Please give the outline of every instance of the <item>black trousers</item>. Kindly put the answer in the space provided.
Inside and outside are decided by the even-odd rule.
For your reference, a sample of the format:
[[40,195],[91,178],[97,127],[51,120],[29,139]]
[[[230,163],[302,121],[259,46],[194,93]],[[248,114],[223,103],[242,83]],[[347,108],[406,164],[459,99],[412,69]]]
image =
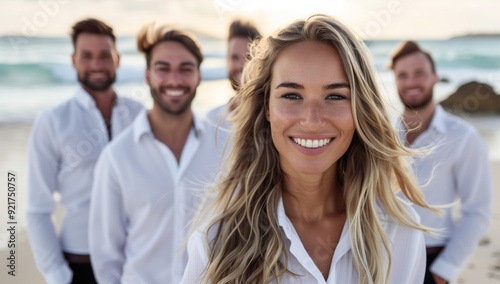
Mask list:
[[71,284],[97,284],[90,261],[89,255],[75,255],[64,253],[64,255],[67,261],[69,266],[73,273],[73,276]]
[[430,267],[435,260],[439,255],[441,252],[443,248],[438,248],[440,249],[434,248],[433,249],[428,249],[427,251],[427,255],[426,268],[424,282],[423,284],[435,284],[435,282],[433,278],[432,273],[430,270]]
[[69,267],[72,269],[73,273],[73,278],[71,284],[97,284],[96,280],[95,280],[92,268],[90,263],[86,264],[80,263],[69,263]]

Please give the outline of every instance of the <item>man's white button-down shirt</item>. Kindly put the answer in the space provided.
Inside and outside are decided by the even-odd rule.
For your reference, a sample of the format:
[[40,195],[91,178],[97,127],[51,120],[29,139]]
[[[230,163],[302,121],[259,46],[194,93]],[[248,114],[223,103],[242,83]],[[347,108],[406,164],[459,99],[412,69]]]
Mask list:
[[195,213],[206,188],[213,183],[218,172],[221,155],[220,148],[215,137],[215,132],[194,116],[194,123],[182,152],[179,163],[169,148],[155,138],[145,111],[137,117],[132,127],[110,144],[103,153],[96,168],[92,197],[90,235],[91,260],[98,283],[148,283],[179,283],[187,260],[187,253],[183,244],[189,231],[189,223]]
[[[426,246],[431,247],[445,246],[445,248],[431,266],[431,271],[447,279],[452,280],[456,278],[477,246],[480,239],[487,229],[491,220],[492,200],[492,181],[490,165],[487,150],[487,146],[478,133],[470,124],[444,111],[441,106],[437,104],[434,116],[428,129],[417,137],[410,147],[416,149],[425,149],[430,151],[427,156],[413,158],[413,168],[418,181],[428,203],[435,205],[449,205],[459,200],[461,204],[460,208],[461,216],[458,221],[453,219],[453,211],[450,207],[442,209],[444,214],[440,216],[415,205],[416,210],[421,217],[422,224],[433,228],[442,229],[441,237],[425,236]],[[399,121],[398,130],[402,141],[406,141],[404,125]]]
[[[92,97],[81,86],[71,99],[53,108],[39,114],[34,124],[29,143],[29,165],[27,209],[27,229],[35,260],[38,267],[48,283],[69,283],[72,277],[72,273],[63,256],[62,251],[77,254],[89,254],[88,241],[88,215],[94,166],[102,150],[109,141],[108,132],[103,118]],[[117,97],[112,110],[111,125],[112,133],[110,137],[114,138],[131,123],[143,107],[140,103],[126,98]],[[51,216],[56,208],[55,193],[60,194],[60,201],[65,212],[60,233],[56,232]]]
[[228,118],[230,114],[229,107],[229,103],[222,105],[215,108],[214,108],[207,113],[206,118],[207,122],[216,127],[219,129],[222,129],[228,131],[231,129],[231,124],[228,120]]
[[[351,248],[348,223],[345,224],[338,244],[335,250],[331,264],[328,279],[326,280],[305,249],[292,223],[286,215],[282,201],[280,200],[277,215],[279,224],[285,236],[285,242],[288,258],[287,269],[296,275],[285,274],[280,283],[308,284],[312,283],[345,284],[358,284],[358,274],[355,268]],[[390,240],[390,247],[392,255],[392,268],[388,283],[392,284],[411,283],[422,283],[424,278],[426,257],[423,232],[412,229],[390,220],[381,210],[379,216],[381,217],[383,226]],[[188,245],[189,260],[181,284],[187,284],[200,283],[200,276],[204,271],[208,261],[204,233],[199,231],[190,238]],[[419,220],[418,216],[410,206],[405,206],[414,219]],[[215,230],[211,228],[209,239],[213,239]]]

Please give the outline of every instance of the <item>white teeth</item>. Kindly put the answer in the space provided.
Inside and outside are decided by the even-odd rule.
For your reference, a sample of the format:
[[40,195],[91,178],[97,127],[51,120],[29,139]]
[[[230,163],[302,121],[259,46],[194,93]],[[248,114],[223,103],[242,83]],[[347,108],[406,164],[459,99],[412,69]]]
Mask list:
[[332,140],[330,139],[322,139],[316,140],[306,139],[308,140],[297,138],[293,138],[294,142],[298,144],[303,147],[308,148],[318,148],[326,145]]
[[408,89],[407,92],[408,95],[416,95],[420,94],[420,89],[418,88],[414,88],[412,89]]
[[91,77],[95,77],[99,78],[107,76],[106,75],[106,73],[102,72],[93,72],[88,75]]
[[312,148],[313,146],[312,140],[307,140],[306,143],[306,147],[308,148]]
[[166,93],[167,96],[180,96],[185,93],[183,91],[167,90]]

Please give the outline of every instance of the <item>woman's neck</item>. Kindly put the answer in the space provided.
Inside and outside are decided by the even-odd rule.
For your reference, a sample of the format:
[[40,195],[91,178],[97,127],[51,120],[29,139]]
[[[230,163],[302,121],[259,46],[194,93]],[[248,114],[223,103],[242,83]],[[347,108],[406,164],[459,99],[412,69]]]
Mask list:
[[282,196],[286,214],[290,218],[298,218],[308,222],[315,222],[332,215],[344,211],[342,190],[338,182],[336,174],[320,174],[322,175],[296,176],[285,175],[284,182],[284,187]]

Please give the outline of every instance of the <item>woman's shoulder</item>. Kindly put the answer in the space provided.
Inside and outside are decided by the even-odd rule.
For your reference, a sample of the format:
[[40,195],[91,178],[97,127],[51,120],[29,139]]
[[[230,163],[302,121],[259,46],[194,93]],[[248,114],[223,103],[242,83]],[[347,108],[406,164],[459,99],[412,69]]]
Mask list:
[[[412,203],[398,198],[395,202],[399,202],[403,210],[407,212],[406,216],[394,217],[396,216],[387,217],[383,224],[386,233],[389,239],[389,244],[392,262],[391,273],[387,283],[422,283],[425,270],[425,247],[424,232],[416,228],[403,223],[399,218],[407,220],[417,225],[420,223],[420,218],[412,206]],[[390,215],[386,213],[386,216]]]
[[402,205],[405,210],[409,213],[410,217],[417,221],[419,224],[420,222],[420,216],[416,211],[413,206],[413,203],[398,196],[396,196],[397,201]]
[[215,237],[216,227],[215,225],[210,227],[205,225],[200,224],[192,233],[189,238],[187,246],[188,259],[181,284],[188,283],[202,283],[203,274],[208,263],[210,253],[209,244],[214,237]]

